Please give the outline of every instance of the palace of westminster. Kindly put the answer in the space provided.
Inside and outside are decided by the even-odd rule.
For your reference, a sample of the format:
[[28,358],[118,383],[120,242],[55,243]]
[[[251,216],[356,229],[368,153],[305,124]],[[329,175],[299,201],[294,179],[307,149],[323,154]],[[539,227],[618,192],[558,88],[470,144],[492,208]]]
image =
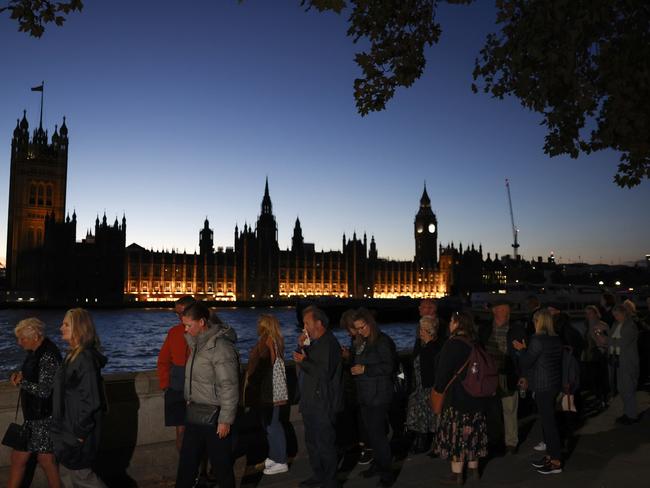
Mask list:
[[66,195],[68,148],[68,129],[64,118],[50,138],[41,123],[30,137],[28,120],[25,113],[17,123],[12,137],[7,242],[7,294],[10,301],[30,299],[53,304],[79,302],[83,303],[118,304],[131,301],[168,301],[189,293],[203,300],[273,300],[299,296],[313,297],[326,296],[363,298],[420,297],[440,297],[449,293],[454,283],[454,269],[462,256],[482,263],[482,250],[438,246],[437,221],[425,186],[414,222],[415,255],[411,262],[380,259],[374,237],[343,236],[340,251],[316,251],[314,243],[305,242],[299,219],[296,220],[290,249],[282,250],[278,244],[278,231],[267,180],[255,228],[246,226],[234,229],[234,246],[215,249],[212,230],[207,219],[199,233],[199,253],[160,252],[146,249],[135,243],[126,246],[126,217],[109,224],[105,215],[95,221],[94,233],[89,232],[79,243],[76,239],[77,215],[66,215]]

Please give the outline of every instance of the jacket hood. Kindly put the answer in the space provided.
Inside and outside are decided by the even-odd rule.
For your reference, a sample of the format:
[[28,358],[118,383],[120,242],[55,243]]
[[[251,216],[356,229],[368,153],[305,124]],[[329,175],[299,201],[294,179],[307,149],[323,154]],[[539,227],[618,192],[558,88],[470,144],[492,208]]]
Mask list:
[[205,332],[195,337],[187,333],[184,335],[189,346],[193,347],[202,345],[212,338],[222,338],[228,340],[234,344],[237,340],[237,335],[234,329],[228,325],[224,324],[211,324],[210,328]]
[[85,350],[88,353],[99,369],[101,369],[105,366],[108,361],[107,357],[97,350],[97,349],[93,347]]

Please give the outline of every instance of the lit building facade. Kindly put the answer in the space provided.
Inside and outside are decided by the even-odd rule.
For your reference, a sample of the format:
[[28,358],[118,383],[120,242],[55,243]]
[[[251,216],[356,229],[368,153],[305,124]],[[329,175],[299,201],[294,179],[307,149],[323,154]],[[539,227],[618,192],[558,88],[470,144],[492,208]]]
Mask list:
[[188,294],[204,300],[272,300],[296,297],[361,297],[392,298],[402,296],[418,297],[440,297],[447,294],[452,282],[453,254],[441,249],[438,261],[437,220],[430,207],[430,201],[425,187],[415,221],[416,254],[413,261],[397,261],[379,258],[374,236],[368,241],[367,236],[347,238],[343,234],[341,250],[316,251],[314,243],[305,242],[300,221],[296,219],[290,248],[281,251],[278,244],[278,232],[267,181],[262,200],[260,214],[254,227],[247,224],[241,230],[236,225],[234,235],[234,246],[214,249],[212,230],[207,219],[199,233],[199,253],[182,253],[147,250],[136,244],[126,247],[126,255],[124,295],[130,301],[169,301]]

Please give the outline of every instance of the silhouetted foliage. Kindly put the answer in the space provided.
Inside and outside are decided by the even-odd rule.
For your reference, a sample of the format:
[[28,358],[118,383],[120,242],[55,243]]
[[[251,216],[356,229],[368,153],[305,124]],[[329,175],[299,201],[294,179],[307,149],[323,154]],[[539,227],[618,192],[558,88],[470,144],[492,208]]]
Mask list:
[[[489,35],[475,63],[473,91],[482,91],[500,99],[510,95],[516,97],[524,107],[542,114],[542,124],[548,129],[543,150],[551,156],[566,154],[573,158],[599,150],[612,149],[622,153],[614,181],[622,187],[633,187],[650,177],[650,3],[646,0],[496,0],[498,32]],[[425,49],[438,41],[442,31],[435,19],[439,3],[470,4],[475,0],[300,0],[304,8],[338,13],[349,12],[347,36],[369,47],[356,54],[355,59],[363,74],[354,81],[354,94],[358,111],[362,116],[384,109],[398,87],[409,87],[421,76],[426,64]],[[82,8],[82,1],[9,0],[0,11],[9,10],[12,18],[18,20],[21,30],[40,38],[47,22],[63,24],[66,14]]]
[[35,37],[41,37],[45,29],[45,24],[53,22],[58,26],[62,26],[66,19],[65,16],[74,11],[81,11],[84,3],[80,0],[58,1],[36,0],[7,0],[5,6],[0,6],[0,14],[6,11],[10,12],[10,18],[17,20],[19,27],[19,31],[26,32]]

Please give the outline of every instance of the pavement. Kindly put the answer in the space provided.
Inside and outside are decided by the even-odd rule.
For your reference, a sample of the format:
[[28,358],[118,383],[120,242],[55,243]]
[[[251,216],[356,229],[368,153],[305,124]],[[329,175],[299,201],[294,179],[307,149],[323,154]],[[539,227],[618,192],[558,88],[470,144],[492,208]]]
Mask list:
[[[615,419],[622,414],[622,405],[617,397],[607,410],[585,419],[583,424],[565,444],[565,463],[563,473],[556,475],[540,475],[530,465],[531,461],[538,459],[541,455],[532,449],[542,439],[541,428],[535,416],[522,419],[520,423],[520,446],[517,453],[486,459],[481,464],[481,478],[479,482],[468,482],[467,486],[496,487],[513,487],[630,488],[650,487],[650,393],[641,391],[637,394],[640,412],[644,412],[639,423],[628,426],[621,426],[615,423]],[[271,476],[263,476],[261,464],[247,465],[245,458],[238,459],[234,468],[240,488],[290,488],[298,486],[299,481],[310,477],[311,473],[305,451],[301,447],[303,436],[303,427],[299,418],[292,422],[299,445],[297,455],[291,460],[290,472]],[[396,488],[439,486],[438,480],[448,474],[450,465],[446,461],[421,454],[395,460],[393,467],[397,473]],[[365,479],[360,474],[367,466],[357,465],[353,457],[345,456],[340,467],[339,478],[345,488],[368,488],[377,486],[377,478]],[[159,478],[139,481],[138,486],[142,488],[169,488],[174,486],[174,479],[168,475]]]

